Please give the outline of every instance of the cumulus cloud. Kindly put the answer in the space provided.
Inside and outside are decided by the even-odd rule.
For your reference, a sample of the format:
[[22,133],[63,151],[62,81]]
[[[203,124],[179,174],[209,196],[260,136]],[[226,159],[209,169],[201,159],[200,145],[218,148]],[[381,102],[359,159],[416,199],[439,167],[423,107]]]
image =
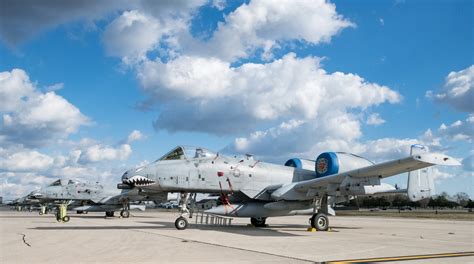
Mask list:
[[27,147],[35,147],[42,146],[57,139],[64,139],[69,135],[77,131],[80,126],[88,124],[88,118],[81,113],[79,109],[54,92],[43,93],[36,88],[35,84],[31,82],[26,72],[20,69],[14,69],[10,72],[0,72],[0,109],[0,114],[2,114],[2,120],[0,128],[0,141],[4,144],[20,144]]
[[0,153],[1,160],[0,161],[0,171],[43,171],[48,169],[52,166],[54,162],[53,158],[47,155],[40,153],[37,151],[24,150],[22,151],[16,152],[9,155],[5,155],[6,153]]
[[428,91],[426,94],[427,97],[432,98],[437,101],[443,103],[447,104],[453,107],[459,111],[473,113],[474,111],[474,64],[467,68],[457,72],[450,72],[446,78],[443,90],[438,93],[434,93],[433,91]]
[[320,67],[318,58],[311,57],[299,58],[291,53],[282,58],[266,64],[247,63],[237,67],[232,67],[227,63],[216,58],[190,57],[181,57],[165,64],[159,61],[145,63],[137,74],[144,90],[149,96],[151,101],[160,106],[160,113],[154,124],[156,129],[165,129],[171,131],[198,131],[216,134],[231,134],[250,131],[262,125],[294,119],[313,119],[323,112],[354,108],[365,109],[385,102],[396,103],[401,100],[401,95],[385,86],[367,82],[360,76],[338,72],[329,74]]
[[128,159],[132,152],[131,146],[128,144],[123,144],[117,147],[106,146],[101,144],[95,144],[84,149],[81,153],[79,157],[79,163],[91,163],[103,161],[122,160]]
[[454,141],[463,141],[472,142],[474,135],[474,114],[470,114],[465,121],[458,120],[449,125],[445,125],[444,123],[439,127],[438,131],[439,135],[447,138]]
[[382,124],[386,122],[383,118],[382,119],[378,113],[372,113],[374,114],[369,115],[366,122],[368,125],[372,125],[377,126]]
[[271,1],[253,1],[242,5],[225,17],[225,21],[219,24],[211,39],[205,43],[192,43],[193,47],[200,54],[212,52],[213,55],[228,61],[233,61],[239,58],[246,58],[261,50],[263,59],[272,59],[271,49],[278,48],[281,43],[288,41],[299,41],[310,44],[318,44],[324,42],[330,42],[331,38],[345,28],[355,25],[337,13],[335,5],[323,0],[312,1],[308,0],[299,0],[297,1],[279,1],[277,5]]
[[147,52],[156,48],[161,39],[165,34],[169,34],[173,31],[187,28],[185,23],[178,20],[173,20],[162,22],[154,17],[143,13],[137,10],[124,12],[124,13],[107,26],[103,36],[103,40],[107,53],[112,56],[121,57],[125,62],[130,63],[144,58]]

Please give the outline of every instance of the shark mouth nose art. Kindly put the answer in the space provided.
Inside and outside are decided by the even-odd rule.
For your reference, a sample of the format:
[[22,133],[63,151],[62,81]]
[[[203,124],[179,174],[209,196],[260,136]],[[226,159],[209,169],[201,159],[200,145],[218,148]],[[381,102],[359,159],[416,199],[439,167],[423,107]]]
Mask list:
[[155,181],[143,176],[136,175],[126,180],[124,178],[123,183],[136,186],[146,186],[151,185],[155,183]]

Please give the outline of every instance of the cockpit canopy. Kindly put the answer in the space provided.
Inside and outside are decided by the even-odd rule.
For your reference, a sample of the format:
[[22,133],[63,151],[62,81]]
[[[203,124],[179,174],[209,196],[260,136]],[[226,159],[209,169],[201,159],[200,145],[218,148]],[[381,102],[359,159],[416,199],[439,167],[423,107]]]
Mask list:
[[175,160],[194,159],[199,158],[214,157],[217,155],[216,153],[206,149],[200,147],[184,146],[178,146],[163,156],[159,159],[156,161],[171,160]]
[[50,184],[47,186],[61,186],[62,184],[61,180],[59,179]]
[[66,183],[65,185],[61,179],[59,179],[48,185],[49,186],[56,186],[71,185],[80,183],[78,181],[70,180],[67,181],[67,185]]

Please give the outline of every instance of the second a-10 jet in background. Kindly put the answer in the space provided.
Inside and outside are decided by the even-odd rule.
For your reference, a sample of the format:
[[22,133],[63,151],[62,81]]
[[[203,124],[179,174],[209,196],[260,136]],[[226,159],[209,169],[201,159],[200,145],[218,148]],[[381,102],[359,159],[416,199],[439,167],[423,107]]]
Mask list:
[[122,177],[122,183],[118,185],[118,189],[137,189],[148,193],[173,192],[181,193],[180,209],[181,215],[175,222],[176,229],[187,229],[188,223],[185,217],[191,215],[188,206],[189,197],[195,198],[197,193],[218,193],[221,197],[222,205],[206,211],[207,213],[235,217],[249,217],[255,226],[264,226],[267,217],[303,214],[312,214],[310,221],[312,227],[322,231],[328,230],[329,226],[328,214],[336,215],[332,208],[335,204],[347,201],[358,195],[372,195],[380,193],[401,192],[392,186],[381,183],[381,179],[403,173],[409,172],[407,194],[410,200],[415,201],[430,197],[434,192],[433,180],[426,168],[435,165],[461,165],[458,161],[444,154],[430,153],[425,146],[414,145],[409,156],[403,158],[376,164],[362,157],[350,153],[332,152],[321,153],[315,161],[296,159],[288,160],[287,166],[263,162],[254,159],[248,155],[242,158],[221,155],[202,148],[193,148],[178,146],[156,161],[145,166],[127,171]]
[[138,201],[150,201],[148,200],[159,201],[166,200],[168,194],[164,193],[154,193],[150,195],[144,193],[137,190],[125,190],[117,195],[107,195],[104,190],[103,185],[96,183],[87,183],[74,181],[70,180],[65,184],[59,179],[39,190],[34,191],[28,195],[28,199],[33,199],[41,205],[40,215],[48,205],[64,206],[64,210],[60,215],[61,209],[56,212],[57,221],[68,222],[70,218],[66,214],[67,207],[70,206],[75,210],[79,212],[105,212],[106,216],[110,217],[114,216],[114,211],[120,211],[120,215],[125,218],[129,218],[129,209],[139,209],[144,210],[144,206],[132,205],[131,202]]

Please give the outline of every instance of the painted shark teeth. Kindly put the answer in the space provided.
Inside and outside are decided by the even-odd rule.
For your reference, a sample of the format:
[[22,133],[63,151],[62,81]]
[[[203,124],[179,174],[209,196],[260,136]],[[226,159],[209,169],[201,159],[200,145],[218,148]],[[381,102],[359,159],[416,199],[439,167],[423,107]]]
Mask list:
[[126,184],[137,186],[146,186],[151,185],[155,183],[155,181],[143,176],[136,175],[124,181],[122,181]]

